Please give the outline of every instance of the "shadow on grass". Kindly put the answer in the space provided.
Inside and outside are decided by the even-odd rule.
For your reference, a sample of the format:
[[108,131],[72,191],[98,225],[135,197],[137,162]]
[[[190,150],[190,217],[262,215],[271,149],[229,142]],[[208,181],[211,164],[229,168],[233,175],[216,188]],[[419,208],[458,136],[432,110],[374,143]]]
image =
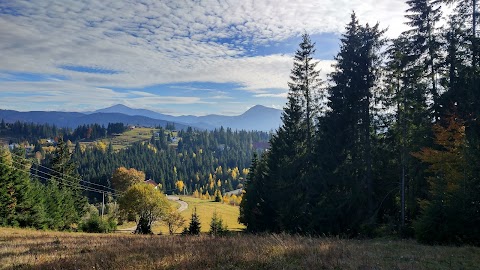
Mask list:
[[[327,238],[314,238],[284,235],[265,235],[259,236],[244,234],[234,234],[226,237],[194,236],[149,236],[99,235],[85,235],[81,237],[65,237],[54,243],[46,244],[45,248],[40,248],[32,243],[32,247],[27,251],[20,252],[0,253],[3,258],[17,255],[18,259],[7,269],[175,269],[476,269],[476,262],[480,260],[480,249],[470,247],[458,248],[422,246],[410,241],[362,240],[342,240]],[[27,257],[36,252],[36,260],[32,264],[32,258]],[[47,240],[42,236],[41,241]]]

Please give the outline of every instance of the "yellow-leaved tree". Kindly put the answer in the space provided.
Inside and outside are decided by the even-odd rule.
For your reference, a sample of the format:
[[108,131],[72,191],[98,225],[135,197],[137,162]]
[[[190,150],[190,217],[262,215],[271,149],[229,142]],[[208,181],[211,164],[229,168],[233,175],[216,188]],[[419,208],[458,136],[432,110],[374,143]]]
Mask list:
[[177,189],[180,193],[184,191],[185,185],[183,181],[181,180],[177,180],[179,181],[176,181],[175,185]]
[[120,210],[125,214],[133,214],[136,216],[137,226],[135,233],[144,234],[152,234],[151,225],[156,221],[164,218],[171,213],[171,208],[165,195],[160,190],[156,189],[151,185],[142,183],[132,185],[128,188],[119,200]]
[[118,190],[118,191],[122,192],[126,191],[129,187],[135,184],[144,182],[145,180],[145,173],[141,171],[137,171],[135,168],[128,169],[124,167],[120,167],[113,172],[111,181],[114,189]]

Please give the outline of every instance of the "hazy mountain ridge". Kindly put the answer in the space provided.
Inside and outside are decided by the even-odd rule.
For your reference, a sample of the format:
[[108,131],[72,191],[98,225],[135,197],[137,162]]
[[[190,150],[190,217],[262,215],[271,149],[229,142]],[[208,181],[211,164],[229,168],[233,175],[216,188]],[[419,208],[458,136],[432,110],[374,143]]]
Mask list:
[[138,115],[145,116],[157,119],[172,121],[172,122],[188,124],[203,127],[208,129],[219,128],[221,126],[239,130],[253,130],[266,131],[275,130],[281,125],[281,115],[282,111],[277,109],[266,107],[261,105],[257,105],[251,108],[242,114],[237,116],[229,116],[212,114],[204,116],[195,116],[189,115],[175,116],[167,115],[144,109],[133,109],[123,105],[119,104],[114,106],[94,111],[97,112],[112,112],[123,113],[129,115]]
[[259,105],[254,106],[242,114],[237,116],[212,115],[200,116],[185,115],[183,116],[172,116],[144,109],[134,109],[123,105],[119,104],[111,107],[105,108],[89,113],[69,112],[47,111],[38,111],[22,112],[11,110],[0,110],[0,119],[4,119],[7,122],[12,122],[19,121],[26,122],[54,124],[59,127],[67,127],[74,128],[80,125],[96,123],[102,125],[106,125],[109,123],[121,122],[126,124],[146,126],[166,126],[167,123],[175,123],[176,129],[184,129],[190,126],[194,128],[207,129],[211,129],[218,128],[222,126],[231,128],[235,130],[251,130],[268,131],[277,129],[281,123],[281,110],[274,109]]
[[[0,110],[0,119],[3,119],[7,122],[13,122],[17,121],[26,122],[30,122],[40,124],[50,124],[55,125],[58,127],[64,127],[75,128],[80,125],[89,124],[93,124],[108,125],[108,123],[115,123],[120,122],[125,124],[147,126],[151,127],[156,126],[161,126],[165,127],[170,121],[155,119],[142,116],[133,116],[117,113],[96,113],[86,114],[75,112],[38,111],[25,112],[21,112],[10,110]],[[176,127],[179,129],[185,129],[190,125],[175,123]],[[204,128],[191,125],[195,128]]]

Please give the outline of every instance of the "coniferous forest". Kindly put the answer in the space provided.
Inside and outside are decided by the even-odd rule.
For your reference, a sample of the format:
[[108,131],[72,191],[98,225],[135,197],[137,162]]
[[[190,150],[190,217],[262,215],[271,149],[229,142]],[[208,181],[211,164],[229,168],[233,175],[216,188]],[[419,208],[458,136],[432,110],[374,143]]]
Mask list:
[[473,1],[452,1],[456,6],[445,25],[440,27],[443,1],[409,0],[406,15],[409,29],[393,40],[386,39],[381,24],[371,25],[361,23],[353,12],[341,38],[334,71],[328,77],[328,81],[321,81],[314,57],[315,45],[305,33],[295,56],[290,78],[288,98],[282,117],[283,125],[271,139],[269,151],[253,158],[241,208],[240,219],[251,232],[283,232],[318,235],[341,235],[349,237],[370,237],[390,234],[416,238],[423,243],[457,243],[480,244],[480,162],[480,120],[479,55]]

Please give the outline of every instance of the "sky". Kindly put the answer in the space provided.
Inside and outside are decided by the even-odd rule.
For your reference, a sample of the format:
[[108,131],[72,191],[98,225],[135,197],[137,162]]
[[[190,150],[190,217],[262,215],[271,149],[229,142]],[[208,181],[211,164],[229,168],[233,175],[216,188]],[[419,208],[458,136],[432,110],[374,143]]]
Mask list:
[[293,65],[293,56],[303,33],[308,33],[316,44],[316,58],[323,79],[333,70],[334,57],[339,48],[339,39],[354,10],[362,24],[379,22],[382,28],[388,28],[387,37],[394,37],[406,29],[404,15],[407,7],[403,0],[160,0],[65,0],[51,1],[0,0],[0,108],[22,111],[44,110],[49,111],[92,111],[118,104],[123,104],[133,108],[142,108],[173,115],[200,115],[213,114],[238,115],[257,104],[281,109],[285,105],[290,71]]

